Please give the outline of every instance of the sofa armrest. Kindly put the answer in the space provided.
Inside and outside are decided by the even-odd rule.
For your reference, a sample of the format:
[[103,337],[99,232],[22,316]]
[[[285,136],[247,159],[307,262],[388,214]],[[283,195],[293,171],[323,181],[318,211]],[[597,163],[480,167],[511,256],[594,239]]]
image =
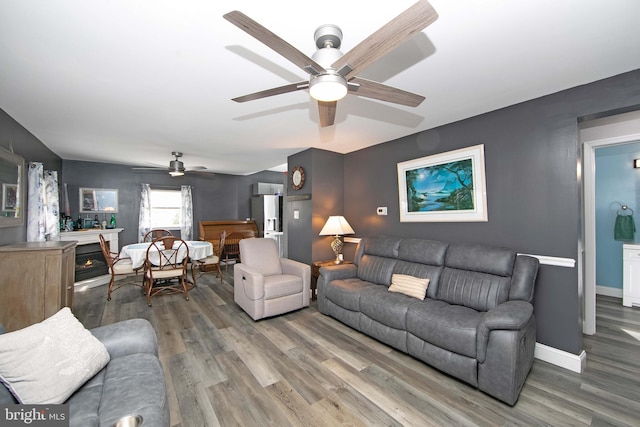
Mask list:
[[484,363],[486,356],[486,351],[490,334],[492,330],[519,330],[526,326],[533,313],[533,305],[524,301],[507,301],[486,312],[483,320],[479,323],[477,331],[477,359],[479,363]]
[[321,267],[319,270],[320,275],[320,279],[327,283],[333,280],[344,279],[349,278],[353,278],[357,277],[357,266],[353,264],[342,264],[340,265]]
[[157,337],[154,328],[148,320],[139,318],[122,321],[107,325],[91,329],[90,332],[105,345],[111,359],[137,353],[149,353],[158,356],[158,348]]

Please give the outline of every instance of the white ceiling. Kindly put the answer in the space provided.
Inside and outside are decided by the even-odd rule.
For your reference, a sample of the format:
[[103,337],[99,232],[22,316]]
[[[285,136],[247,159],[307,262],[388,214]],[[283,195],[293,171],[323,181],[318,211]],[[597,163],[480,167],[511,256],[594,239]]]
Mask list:
[[[417,109],[350,95],[339,103],[334,127],[319,127],[316,107],[305,90],[240,104],[230,98],[306,79],[304,72],[221,17],[230,10],[242,11],[311,57],[315,50],[313,31],[323,23],[339,24],[344,34],[342,49],[344,53],[416,1],[400,0],[382,2],[331,0],[304,2],[297,0],[252,1],[244,0],[1,0],[0,5],[0,107],[63,159],[142,165],[168,166],[172,151],[183,151],[186,167],[201,165],[220,173],[247,174],[285,164],[287,156],[311,147],[346,153],[575,86],[640,68],[640,0],[431,0],[440,18],[433,24],[359,75],[427,97]],[[0,141],[0,146],[8,146],[11,141]]]

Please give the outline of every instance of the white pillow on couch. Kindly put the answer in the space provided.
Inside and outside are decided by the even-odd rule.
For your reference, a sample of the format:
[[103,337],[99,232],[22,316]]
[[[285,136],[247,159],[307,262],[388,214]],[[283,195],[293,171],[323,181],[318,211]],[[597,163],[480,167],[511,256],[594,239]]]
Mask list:
[[21,404],[57,404],[65,402],[72,394],[105,366],[109,362],[110,358],[105,346],[86,329],[75,317],[69,308],[65,307],[57,313],[41,322],[20,330],[0,335],[0,379],[11,391]]
[[422,300],[424,300],[430,280],[427,278],[420,278],[402,274],[392,274],[392,282],[388,290],[388,291],[401,293]]

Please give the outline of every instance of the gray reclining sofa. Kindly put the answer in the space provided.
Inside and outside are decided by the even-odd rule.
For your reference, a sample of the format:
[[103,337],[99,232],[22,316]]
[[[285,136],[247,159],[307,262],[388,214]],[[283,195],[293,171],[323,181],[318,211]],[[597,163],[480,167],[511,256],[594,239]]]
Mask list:
[[[533,362],[536,339],[536,325],[532,303],[539,262],[536,258],[517,254],[509,249],[473,244],[457,244],[417,239],[387,238],[361,239],[353,263],[321,268],[318,283],[318,309],[357,330],[406,353],[438,369],[462,380],[509,405],[515,404]],[[425,300],[387,290],[395,273],[430,279]]]
[[[164,373],[158,355],[158,346],[155,331],[150,322],[144,319],[131,319],[91,329],[90,332],[104,344],[111,358],[106,366],[72,395],[65,403],[69,404],[69,427],[114,426],[119,419],[129,415],[142,415],[143,426],[166,427],[170,425],[168,401]],[[17,402],[9,390],[0,381],[0,404],[13,404]],[[0,324],[0,333],[4,333],[4,328]]]

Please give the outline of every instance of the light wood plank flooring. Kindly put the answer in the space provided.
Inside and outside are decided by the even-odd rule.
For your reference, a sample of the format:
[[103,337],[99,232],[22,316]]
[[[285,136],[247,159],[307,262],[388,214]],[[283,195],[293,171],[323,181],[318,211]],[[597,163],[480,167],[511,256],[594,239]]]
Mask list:
[[127,286],[115,292],[112,301],[106,302],[106,286],[75,293],[74,313],[88,328],[140,316],[151,321],[157,332],[168,389],[172,425],[181,427],[216,426],[402,426],[504,426],[528,425],[573,426],[640,426],[640,308],[624,308],[618,298],[597,297],[597,335],[583,339],[587,356],[587,369],[582,375],[536,360],[517,404],[510,407],[455,379],[319,313],[314,302],[310,308],[254,323],[233,301],[233,276],[230,268],[222,283],[211,273],[203,276],[187,302],[180,294],[152,298],[153,307],[148,307],[139,287]]

